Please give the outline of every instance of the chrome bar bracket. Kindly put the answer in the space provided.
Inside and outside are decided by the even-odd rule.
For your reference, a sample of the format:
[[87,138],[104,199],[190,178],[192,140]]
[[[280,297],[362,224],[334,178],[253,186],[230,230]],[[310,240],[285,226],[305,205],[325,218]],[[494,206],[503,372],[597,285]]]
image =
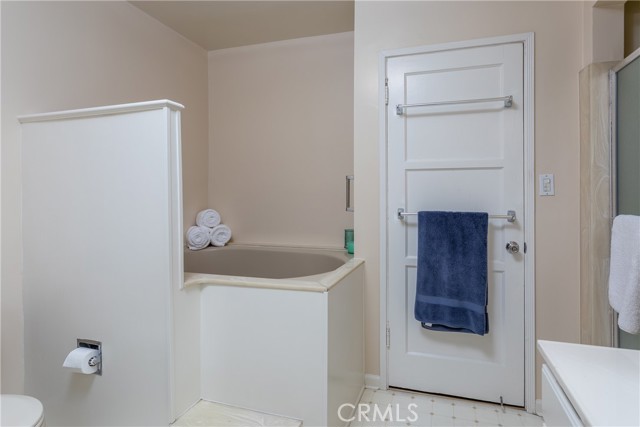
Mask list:
[[504,107],[507,108],[508,108],[512,107],[513,101],[513,96],[509,95],[510,96],[505,97],[504,103]]

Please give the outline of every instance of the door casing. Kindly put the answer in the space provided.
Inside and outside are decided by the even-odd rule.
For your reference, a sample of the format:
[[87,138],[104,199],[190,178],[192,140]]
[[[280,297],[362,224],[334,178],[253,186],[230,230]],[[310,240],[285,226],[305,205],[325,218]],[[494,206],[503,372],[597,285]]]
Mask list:
[[534,33],[527,33],[457,42],[382,51],[379,55],[379,129],[380,181],[380,362],[380,388],[388,390],[388,366],[386,340],[387,320],[388,256],[387,224],[389,219],[387,215],[387,145],[386,70],[387,60],[394,57],[510,43],[523,43],[523,55],[524,133],[523,137],[524,149],[524,200],[525,212],[523,224],[525,233],[526,255],[524,259],[525,279],[524,311],[525,331],[524,343],[525,363],[525,409],[531,413],[536,413],[535,392],[536,388],[535,365],[535,246],[534,238],[535,212],[534,125]]

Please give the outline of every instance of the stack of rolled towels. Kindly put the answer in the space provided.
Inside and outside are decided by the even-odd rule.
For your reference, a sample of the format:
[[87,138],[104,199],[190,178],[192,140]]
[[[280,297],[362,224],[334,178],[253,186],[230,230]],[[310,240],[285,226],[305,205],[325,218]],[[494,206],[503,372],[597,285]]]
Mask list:
[[196,225],[189,228],[186,234],[187,245],[190,250],[201,250],[211,245],[219,247],[224,246],[228,243],[231,238],[231,229],[227,226],[221,223],[221,218],[218,212],[212,209],[206,209],[197,213],[196,220]]

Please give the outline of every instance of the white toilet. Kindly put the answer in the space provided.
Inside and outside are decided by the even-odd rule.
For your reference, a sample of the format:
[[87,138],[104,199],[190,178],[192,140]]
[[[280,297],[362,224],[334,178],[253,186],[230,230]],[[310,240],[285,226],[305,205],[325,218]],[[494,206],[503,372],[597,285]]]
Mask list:
[[0,426],[5,427],[44,427],[45,423],[42,403],[38,400],[30,396],[3,394],[0,397]]

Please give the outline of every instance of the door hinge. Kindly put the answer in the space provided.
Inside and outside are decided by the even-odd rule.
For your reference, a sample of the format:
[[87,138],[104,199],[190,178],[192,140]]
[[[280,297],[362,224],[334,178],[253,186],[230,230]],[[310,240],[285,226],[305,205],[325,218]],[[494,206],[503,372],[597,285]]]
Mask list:
[[385,78],[385,105],[388,106],[389,100],[389,91],[388,82],[388,78]]
[[526,255],[527,252],[527,244],[525,241],[523,244],[523,250]]
[[390,347],[390,328],[387,324],[386,331],[386,348],[389,349]]

